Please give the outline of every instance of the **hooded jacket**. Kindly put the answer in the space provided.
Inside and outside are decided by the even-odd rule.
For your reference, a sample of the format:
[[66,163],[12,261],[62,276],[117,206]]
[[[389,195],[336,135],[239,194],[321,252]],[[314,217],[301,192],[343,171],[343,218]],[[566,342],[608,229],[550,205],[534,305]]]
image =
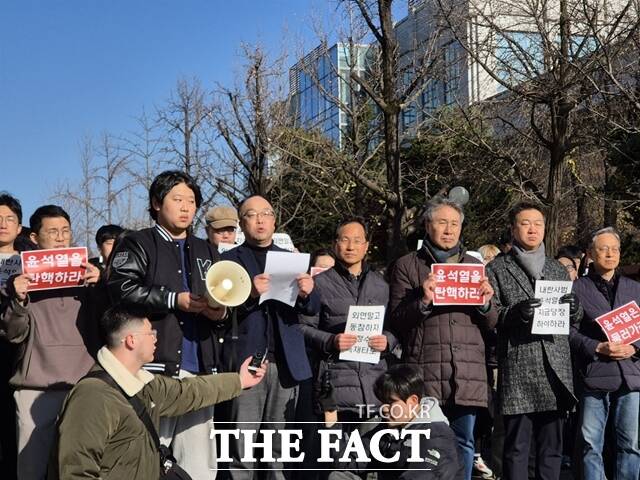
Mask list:
[[429,434],[416,436],[419,440],[418,450],[423,462],[410,462],[411,451],[415,446],[410,439],[394,439],[388,434],[381,437],[377,446],[386,458],[390,458],[397,454],[399,459],[390,463],[384,463],[376,460],[372,454],[372,437],[381,430],[393,428],[383,421],[377,421],[378,425],[368,432],[362,435],[364,449],[371,458],[372,462],[359,462],[352,456],[349,463],[339,462],[338,459],[343,456],[346,442],[342,442],[340,455],[335,457],[334,468],[341,470],[346,470],[358,473],[377,472],[379,480],[459,480],[464,478],[464,468],[458,452],[457,442],[454,434],[436,399],[431,397],[422,397],[417,417],[407,424],[399,428],[406,430],[421,430]]

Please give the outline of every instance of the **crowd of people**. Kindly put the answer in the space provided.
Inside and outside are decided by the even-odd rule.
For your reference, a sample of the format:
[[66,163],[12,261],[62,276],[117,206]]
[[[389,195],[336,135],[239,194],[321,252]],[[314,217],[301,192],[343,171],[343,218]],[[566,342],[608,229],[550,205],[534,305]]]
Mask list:
[[[610,342],[595,319],[640,298],[640,283],[619,273],[621,238],[611,226],[594,233],[587,248],[563,247],[553,259],[544,252],[545,215],[542,206],[524,202],[514,205],[509,214],[509,238],[499,246],[484,245],[471,252],[460,240],[465,218],[462,206],[442,196],[425,205],[423,246],[378,270],[368,262],[369,234],[366,220],[355,216],[338,222],[332,244],[311,254],[310,271],[299,273],[294,281],[298,293],[292,306],[274,299],[261,301],[273,283],[266,267],[269,252],[285,252],[273,242],[277,215],[266,197],[250,196],[236,206],[213,206],[205,214],[207,240],[195,236],[192,228],[202,202],[199,186],[184,172],[167,171],[158,175],[149,188],[149,213],[156,225],[136,232],[108,224],[95,233],[99,256],[83,263],[83,286],[30,292],[33,276],[18,269],[0,269],[0,343],[2,351],[3,478],[201,479],[306,478],[358,479],[375,472],[380,479],[451,479],[558,480],[565,466],[577,480],[638,480],[640,476],[639,424],[640,416],[640,343]],[[36,209],[24,227],[20,202],[5,192],[0,195],[0,262],[9,266],[25,250],[63,248],[73,245],[72,219],[61,207],[47,204]],[[411,442],[386,441],[385,448],[399,454],[393,464],[345,460],[345,444],[329,470],[318,467],[318,428],[362,432],[366,447],[382,428],[429,426],[432,437],[420,440],[421,463],[409,463]],[[292,466],[280,462],[281,444],[274,440],[270,459],[253,460],[242,437],[229,440],[230,463],[221,461],[214,431],[238,426],[254,432],[301,424],[305,462]],[[477,283],[484,305],[434,304],[438,283],[432,264],[483,265],[487,275]],[[248,300],[233,309],[211,304],[207,297],[207,270],[222,259],[241,265],[252,281]],[[539,280],[573,281],[573,289],[558,300],[569,307],[570,325],[568,333],[533,333],[534,316],[542,304],[535,292]],[[384,307],[383,331],[367,336],[367,347],[380,358],[372,363],[339,358],[358,342],[358,335],[344,330],[351,307]],[[264,353],[264,362],[249,365],[258,353]],[[234,246],[238,229],[244,234],[244,242]]]

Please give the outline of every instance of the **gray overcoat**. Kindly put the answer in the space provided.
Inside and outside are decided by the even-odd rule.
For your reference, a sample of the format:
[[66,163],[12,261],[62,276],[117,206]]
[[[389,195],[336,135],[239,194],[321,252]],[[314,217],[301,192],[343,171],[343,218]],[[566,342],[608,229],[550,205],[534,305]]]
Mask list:
[[[531,325],[522,323],[518,310],[514,306],[521,301],[534,297],[534,283],[516,261],[512,252],[498,257],[487,265],[487,276],[496,293],[494,297],[499,316],[498,325],[498,398],[500,412],[504,415],[510,415],[559,410],[571,410],[577,401],[574,395],[572,365],[568,335],[531,335]],[[543,280],[569,280],[568,274],[563,266],[555,260],[546,258],[542,274]],[[582,308],[571,319],[572,325],[578,325],[582,316]]]

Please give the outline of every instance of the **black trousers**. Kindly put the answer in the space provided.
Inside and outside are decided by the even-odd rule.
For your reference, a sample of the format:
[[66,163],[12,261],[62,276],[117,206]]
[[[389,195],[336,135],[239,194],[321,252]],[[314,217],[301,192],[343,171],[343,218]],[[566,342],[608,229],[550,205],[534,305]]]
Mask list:
[[535,438],[536,454],[536,471],[535,476],[536,480],[558,480],[561,468],[563,428],[565,413],[557,411],[512,415],[504,415],[505,434],[503,460],[503,480],[523,480],[529,478],[528,473],[529,454],[531,438]]

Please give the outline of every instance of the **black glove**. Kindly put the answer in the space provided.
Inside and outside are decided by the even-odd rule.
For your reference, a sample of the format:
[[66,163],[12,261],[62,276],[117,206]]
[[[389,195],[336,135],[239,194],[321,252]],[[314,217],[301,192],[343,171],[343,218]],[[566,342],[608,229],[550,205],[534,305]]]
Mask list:
[[522,323],[528,324],[533,320],[535,309],[542,305],[541,299],[531,298],[526,300],[522,301],[515,305]]
[[335,397],[335,390],[331,382],[330,374],[330,370],[325,370],[321,378],[319,391],[317,397],[320,407],[323,412],[336,410],[337,408]]
[[570,305],[570,315],[574,315],[578,312],[580,304],[578,298],[575,293],[568,293],[563,296],[559,299],[559,303],[566,303]]

